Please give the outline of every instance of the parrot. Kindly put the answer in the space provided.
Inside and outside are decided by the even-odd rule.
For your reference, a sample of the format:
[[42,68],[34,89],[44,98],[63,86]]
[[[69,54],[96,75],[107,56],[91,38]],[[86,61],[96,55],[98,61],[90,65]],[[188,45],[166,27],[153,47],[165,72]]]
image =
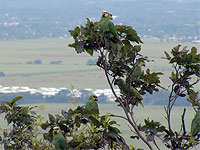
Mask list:
[[119,88],[121,91],[125,96],[136,97],[141,100],[143,99],[139,92],[135,88],[131,86],[129,88],[129,84],[124,81],[124,80],[119,78],[119,79],[116,80],[115,84],[118,83],[116,84],[120,87]]
[[192,136],[196,136],[200,131],[200,111],[199,109],[196,113],[196,114],[192,121],[191,126],[191,134]]
[[67,146],[67,141],[63,135],[60,131],[59,126],[58,128],[57,126],[53,128],[53,145],[54,143],[55,150],[64,150],[68,149]]
[[98,101],[98,97],[97,96],[93,94],[94,95],[92,95],[89,97],[87,102],[85,106],[85,109],[93,114],[97,114],[98,115],[99,114],[99,110],[98,105],[96,101]]
[[137,65],[136,63],[136,68],[135,66],[130,76],[131,81],[132,81],[136,82],[139,81],[142,74],[142,67],[144,64],[145,63],[141,61],[138,61]]
[[109,12],[103,11],[102,14],[101,19],[99,23],[99,25],[103,32],[110,32],[113,37],[117,38],[118,37],[116,29],[114,25],[110,20],[112,20],[112,14],[107,13]]

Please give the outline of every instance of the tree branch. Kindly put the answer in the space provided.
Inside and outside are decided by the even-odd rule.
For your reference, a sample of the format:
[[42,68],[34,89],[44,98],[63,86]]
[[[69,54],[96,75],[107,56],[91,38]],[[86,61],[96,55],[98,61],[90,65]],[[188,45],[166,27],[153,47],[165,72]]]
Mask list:
[[182,115],[182,123],[183,131],[183,135],[186,135],[186,131],[184,118],[185,118],[186,109],[185,107]]
[[[123,109],[127,118],[127,120],[131,125],[133,127],[137,134],[144,143],[148,146],[150,150],[153,150],[152,146],[150,144],[142,135],[139,130],[135,121],[133,117],[133,115],[131,115],[129,116],[130,112],[129,114],[129,111],[124,105],[120,99],[117,95],[116,92],[115,92],[111,82],[108,75],[107,65],[106,62],[107,62],[105,56],[102,51],[101,49],[100,52],[100,53],[103,59],[104,72],[106,76],[108,83],[114,95],[120,104],[120,105]],[[131,116],[131,119],[130,117]]]
[[116,117],[124,119],[124,120],[128,121],[128,119],[122,116],[111,114],[109,115],[112,117]]

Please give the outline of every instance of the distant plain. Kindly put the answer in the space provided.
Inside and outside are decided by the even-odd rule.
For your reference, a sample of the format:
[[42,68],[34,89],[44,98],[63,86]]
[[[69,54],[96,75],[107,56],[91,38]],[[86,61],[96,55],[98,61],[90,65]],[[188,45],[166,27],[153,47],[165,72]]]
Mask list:
[[[4,77],[0,77],[0,85],[5,86],[26,86],[35,88],[44,87],[65,87],[70,88],[71,84],[75,86],[78,89],[90,88],[97,89],[109,88],[107,84],[102,70],[95,66],[88,66],[86,62],[90,59],[96,59],[98,58],[96,54],[92,57],[87,54],[78,54],[72,49],[67,46],[73,40],[69,38],[65,38],[63,39],[47,39],[27,40],[5,41],[0,41],[0,72],[3,72],[7,75]],[[146,67],[150,67],[154,71],[161,71],[165,73],[161,79],[163,85],[167,87],[169,83],[169,79],[166,77],[169,75],[171,68],[167,63],[168,62],[160,57],[164,57],[164,51],[170,51],[175,46],[179,44],[190,47],[195,46],[199,52],[200,44],[186,43],[181,44],[181,43],[174,41],[166,42],[165,39],[162,44],[159,39],[144,39],[142,46],[142,54],[143,54],[154,60],[154,62],[150,62]],[[164,110],[162,106],[148,106],[144,108],[137,108],[135,114],[138,123],[142,123],[144,119],[149,117],[165,124],[167,123],[164,117]],[[45,120],[47,119],[47,114],[50,113],[54,114],[59,113],[61,109],[68,109],[73,106],[67,103],[65,104],[41,104],[45,106],[45,111],[37,110],[36,111],[44,116]],[[123,112],[119,110],[116,104],[100,104],[101,113],[104,114],[109,111],[110,113],[123,115]],[[172,120],[174,128],[179,129],[180,117],[184,107],[175,107]],[[128,138],[131,134],[131,133],[127,124],[124,120],[118,119],[122,133],[128,140],[128,144],[133,142]],[[190,125],[194,112],[191,108],[187,108],[187,114],[185,120],[187,129],[190,130]],[[1,114],[0,119],[1,129],[5,128],[7,124],[3,121],[3,117]],[[27,64],[28,61],[33,61],[35,60],[41,60],[43,64]],[[62,63],[58,65],[53,65],[49,63],[52,61],[62,61]],[[136,140],[132,143],[139,147],[144,145]]]
[[[3,72],[7,75],[4,77],[0,77],[0,85],[7,86],[27,86],[36,88],[43,87],[65,87],[69,88],[72,83],[77,89],[90,88],[96,89],[109,88],[108,86],[102,70],[95,65],[91,66],[87,65],[87,61],[90,59],[94,60],[98,58],[96,54],[92,57],[85,53],[77,54],[74,49],[69,48],[68,44],[72,42],[72,39],[68,38],[62,39],[46,39],[26,40],[4,41],[0,41],[0,72]],[[164,51],[169,51],[175,46],[179,44],[190,47],[193,46],[200,48],[200,44],[186,43],[182,44],[176,41],[167,41],[165,40],[161,43],[159,39],[143,39],[142,49],[141,53],[149,57],[150,60],[154,59],[154,62],[149,62],[146,67],[150,67],[154,71],[162,71],[166,74],[161,77],[163,86],[168,86],[169,81],[167,77],[171,69],[166,60],[165,60],[160,57],[164,57]],[[27,64],[28,61],[41,60],[43,64]],[[53,65],[49,63],[52,61],[62,61],[62,63]]]

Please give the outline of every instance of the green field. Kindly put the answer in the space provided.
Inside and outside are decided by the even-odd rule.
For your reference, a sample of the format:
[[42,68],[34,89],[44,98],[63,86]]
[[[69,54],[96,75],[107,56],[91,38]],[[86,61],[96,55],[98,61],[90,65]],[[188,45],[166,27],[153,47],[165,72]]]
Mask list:
[[[68,38],[63,39],[45,39],[27,40],[5,41],[0,41],[0,70],[6,74],[6,77],[0,77],[0,85],[7,86],[27,86],[36,88],[41,87],[67,87],[69,88],[72,83],[75,87],[79,89],[88,88],[98,89],[99,88],[108,88],[108,86],[104,76],[103,71],[96,66],[90,66],[86,65],[89,59],[96,59],[98,55],[91,57],[87,54],[77,54],[74,49],[70,49],[67,45],[73,40]],[[168,81],[167,76],[169,73],[170,68],[165,60],[161,59],[164,55],[164,51],[169,51],[175,46],[179,44],[176,42],[168,42],[164,41],[162,44],[158,39],[143,39],[144,43],[142,46],[142,53],[150,58],[155,60],[155,62],[150,62],[147,66],[156,71],[164,71],[166,74],[162,77],[163,85],[166,86],[168,85]],[[28,61],[33,61],[38,59],[42,61],[42,64],[27,64]],[[200,49],[200,44],[185,43],[182,45],[194,46]],[[63,63],[59,65],[51,65],[50,62],[52,61],[63,61]]]
[[[166,123],[164,108],[161,106],[147,106],[143,108],[140,107],[136,108],[135,114],[134,114],[136,119],[138,123],[143,123],[143,120],[148,118],[149,117],[150,119],[154,119],[154,121],[158,121],[166,125],[167,121]],[[48,113],[55,114],[59,114],[62,108],[67,110],[72,107],[73,109],[74,105],[67,103],[64,104],[36,104],[38,105],[42,105],[46,108],[42,111],[36,108],[35,111],[39,114],[41,114],[44,118],[44,120],[47,120],[47,117]],[[127,122],[119,118],[114,118],[112,119],[116,119],[120,126],[121,131],[129,144],[133,144],[138,147],[142,147],[146,150],[147,149],[141,141],[136,140],[132,140],[129,138],[131,134],[132,135],[129,127]],[[118,107],[114,104],[99,104],[100,110],[101,115],[108,113],[108,112],[111,113],[119,115],[124,115],[123,111]],[[183,111],[183,107],[175,107],[172,114],[172,126],[173,128],[178,130],[179,132],[181,120],[181,115]],[[186,107],[187,109],[185,119],[186,127],[189,132],[190,130],[190,126],[191,120],[194,116],[194,112],[192,108]],[[6,128],[7,128],[5,121],[3,121],[3,117],[4,116],[0,115],[0,119],[1,129]],[[159,145],[162,145],[162,142],[157,142],[161,144]],[[161,150],[165,150],[164,146]]]

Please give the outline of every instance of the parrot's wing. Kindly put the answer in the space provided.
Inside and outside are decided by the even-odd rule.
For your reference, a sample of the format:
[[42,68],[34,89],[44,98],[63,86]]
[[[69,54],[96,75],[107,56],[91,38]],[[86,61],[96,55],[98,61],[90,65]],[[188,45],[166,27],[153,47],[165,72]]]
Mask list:
[[133,71],[131,75],[132,82],[133,81],[138,81],[139,80],[142,73],[142,69],[140,65],[137,65],[135,69]]
[[110,33],[115,37],[117,37],[117,33],[116,29],[114,25],[110,20],[108,24]]
[[64,150],[67,146],[67,142],[63,135],[61,134],[63,133],[58,133],[60,134],[54,134],[53,138],[53,142],[55,149],[56,150]]
[[193,120],[192,119],[191,128],[191,132],[192,136],[194,136],[200,132],[200,111],[198,111],[195,116]]
[[119,79],[118,84],[120,89],[124,95],[134,97],[134,96],[140,99],[142,99],[142,97],[138,91],[138,90],[133,87],[128,87],[130,86],[126,83],[125,82],[123,79]]
[[109,25],[108,27],[109,21],[109,19],[107,18],[102,17],[99,23],[99,25],[103,32],[108,32],[109,30]]
[[63,136],[60,138],[60,142],[58,143],[60,143],[60,147],[63,149],[65,149],[67,146],[67,141]]
[[87,100],[89,101],[86,103],[85,109],[91,112],[91,113],[98,114],[99,114],[99,110],[98,105],[95,101],[91,100]]
[[141,95],[140,94],[137,89],[132,87],[131,90],[131,94],[132,96],[136,96],[137,98],[142,100],[143,99]]

